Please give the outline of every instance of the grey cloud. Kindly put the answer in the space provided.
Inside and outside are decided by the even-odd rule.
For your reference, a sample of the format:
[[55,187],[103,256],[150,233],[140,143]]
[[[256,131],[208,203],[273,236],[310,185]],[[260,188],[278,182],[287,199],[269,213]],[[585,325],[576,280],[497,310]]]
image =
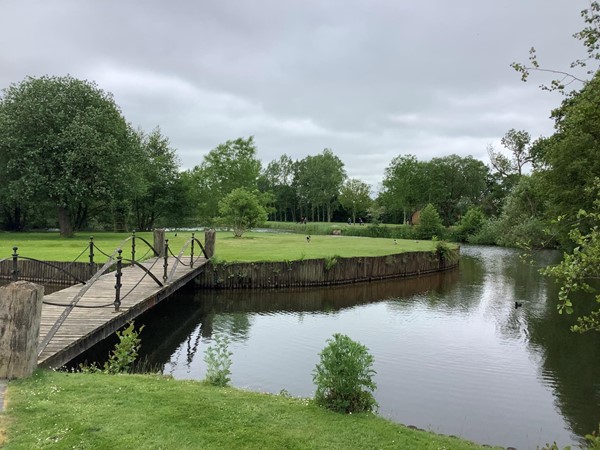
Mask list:
[[112,93],[129,121],[148,130],[158,125],[178,150],[183,166],[188,169],[201,162],[202,155],[225,140],[254,134],[264,164],[284,153],[298,159],[330,147],[345,163],[348,174],[377,186],[392,157],[409,152],[423,159],[455,153],[487,160],[486,145],[499,145],[499,139],[510,128],[526,129],[535,137],[553,132],[549,112],[561,99],[538,91],[535,82],[524,85],[509,66],[510,62],[526,60],[529,47],[535,44],[542,59],[551,66],[564,67],[582,52],[571,34],[582,27],[579,11],[587,6],[586,0],[505,0],[498,2],[468,0],[420,2],[378,1],[289,1],[264,0],[255,2],[189,1],[160,2],[5,0],[0,18],[0,88],[21,80],[28,75],[71,75],[97,81],[100,87]]

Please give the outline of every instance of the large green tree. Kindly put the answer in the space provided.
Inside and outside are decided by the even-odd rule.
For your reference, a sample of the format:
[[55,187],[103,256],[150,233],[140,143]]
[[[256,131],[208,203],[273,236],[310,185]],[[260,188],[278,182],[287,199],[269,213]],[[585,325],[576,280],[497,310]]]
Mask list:
[[278,159],[271,161],[262,173],[259,184],[262,191],[268,191],[273,194],[275,207],[273,214],[274,219],[286,221],[291,218],[292,221],[296,221],[297,194],[295,184],[296,167],[297,163],[291,159],[288,155],[284,154]]
[[[140,152],[140,157],[137,162],[138,174],[141,178],[138,188],[132,199],[132,206],[136,230],[151,230],[158,218],[173,210],[172,204],[180,204],[178,201],[182,195],[179,185],[178,159],[174,149],[170,145],[169,139],[161,134],[160,128],[156,127],[149,135],[138,129],[137,135]],[[183,211],[179,211],[180,216]]]
[[385,170],[383,182],[383,190],[380,196],[380,200],[388,215],[401,216],[403,223],[406,223],[408,215],[426,204],[423,195],[427,181],[425,166],[424,162],[419,162],[414,155],[401,155],[393,159],[390,164]]
[[356,217],[357,213],[365,213],[372,204],[372,200],[370,196],[371,188],[367,183],[355,178],[351,178],[344,183],[340,191],[339,200],[340,204],[347,210],[351,212],[352,216],[352,222],[356,224]]
[[250,192],[242,188],[235,188],[219,202],[219,209],[220,219],[223,224],[231,228],[235,237],[241,237],[243,233],[252,228],[267,220],[267,213],[262,203],[263,199],[259,194]]
[[229,140],[213,149],[205,156],[200,166],[196,166],[192,171],[197,186],[199,214],[202,219],[208,220],[218,215],[218,204],[225,196],[237,188],[243,188],[251,192],[259,188],[257,184],[261,169],[261,164],[256,155],[256,148],[253,137]]
[[334,211],[338,195],[346,176],[343,162],[329,149],[324,149],[322,153],[314,156],[309,156],[298,162],[297,181],[297,188],[298,196],[303,205],[311,211],[314,220],[315,214],[330,222]]
[[3,162],[2,179],[6,186],[6,198],[13,203],[25,203],[36,199],[49,201],[56,209],[61,235],[68,236],[72,234],[74,226],[82,223],[92,203],[96,201],[110,201],[119,193],[125,181],[124,176],[130,168],[128,151],[131,143],[129,129],[111,95],[100,89],[95,83],[76,79],[70,76],[60,77],[43,76],[39,78],[30,77],[3,90],[0,106],[0,158]]
[[419,161],[412,155],[395,157],[386,171],[383,182],[383,190],[380,199],[388,212],[396,211],[401,212],[405,223],[407,215],[431,203],[439,209],[442,219],[446,225],[452,224],[472,206],[481,204],[487,191],[488,169],[484,164],[470,156],[464,157],[453,155],[433,159],[427,162]]

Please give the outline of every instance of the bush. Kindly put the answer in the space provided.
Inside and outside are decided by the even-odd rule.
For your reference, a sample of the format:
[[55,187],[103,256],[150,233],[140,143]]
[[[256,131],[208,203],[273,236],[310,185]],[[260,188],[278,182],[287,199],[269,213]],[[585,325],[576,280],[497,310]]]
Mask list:
[[214,341],[214,347],[210,346],[206,349],[204,359],[207,365],[207,370],[205,380],[205,382],[214,386],[223,387],[227,386],[231,380],[229,376],[231,373],[230,368],[232,364],[231,356],[233,353],[228,350],[229,340],[226,338],[222,338],[219,336],[215,336]]
[[96,363],[90,365],[84,364],[79,364],[79,369],[85,373],[91,373],[102,372],[108,374],[117,374],[131,371],[138,356],[139,349],[141,345],[141,340],[139,336],[144,327],[144,324],[136,332],[133,321],[122,331],[117,331],[116,333],[119,340],[110,354],[108,359],[104,364],[103,369],[100,369]]
[[474,207],[469,209],[463,217],[462,217],[455,230],[453,238],[457,241],[462,242],[466,242],[470,236],[476,235],[482,228],[486,221],[483,211],[478,207]]
[[317,387],[315,395],[315,400],[318,405],[339,412],[349,413],[356,412],[371,412],[378,406],[373,395],[376,385],[371,377],[376,373],[372,368],[374,359],[365,346],[352,340],[348,336],[337,333],[327,341],[328,345],[320,352],[320,360],[313,373],[313,381]]
[[467,242],[471,244],[482,245],[496,245],[499,232],[500,228],[500,224],[499,219],[491,218],[484,222],[481,228],[478,232],[467,237]]
[[419,223],[416,227],[415,234],[418,239],[430,239],[434,236],[441,238],[444,236],[444,228],[441,219],[437,210],[432,204],[429,204],[421,210]]

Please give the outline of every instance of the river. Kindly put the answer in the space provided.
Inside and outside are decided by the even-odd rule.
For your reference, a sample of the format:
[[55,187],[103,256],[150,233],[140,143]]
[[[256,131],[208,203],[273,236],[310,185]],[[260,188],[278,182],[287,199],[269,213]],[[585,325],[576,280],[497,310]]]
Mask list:
[[[239,388],[276,393],[284,390],[294,396],[313,396],[312,372],[327,339],[339,331],[367,346],[375,361],[379,414],[394,421],[445,434],[453,434],[479,443],[530,449],[555,441],[561,446],[580,443],[583,435],[597,429],[600,418],[600,333],[574,334],[567,329],[576,317],[558,315],[556,308],[557,286],[538,274],[538,268],[558,260],[558,252],[543,251],[535,255],[535,265],[522,263],[517,251],[503,248],[463,246],[460,267],[447,273],[405,280],[393,280],[335,287],[271,291],[204,291],[187,289],[137,321],[147,325],[142,334],[142,355],[151,364],[178,379],[203,379],[205,372],[204,351],[216,335],[229,337],[232,354],[232,384]],[[577,303],[589,306],[589,299]],[[524,305],[515,309],[515,301]]]

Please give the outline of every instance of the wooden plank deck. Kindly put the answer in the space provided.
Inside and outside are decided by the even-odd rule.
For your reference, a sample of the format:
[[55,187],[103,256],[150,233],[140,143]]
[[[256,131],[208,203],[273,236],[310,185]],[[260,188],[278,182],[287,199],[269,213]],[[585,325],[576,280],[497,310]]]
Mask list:
[[[113,304],[115,296],[115,272],[103,275],[92,285],[77,304],[83,306],[108,306],[99,308],[74,308],[51,340],[38,357],[38,365],[42,367],[55,368],[63,365],[113,333],[128,322],[166,298],[193,279],[203,270],[207,259],[195,259],[193,270],[181,263],[177,266],[171,282],[161,287],[140,268],[134,266],[124,268],[122,272],[121,303],[119,312],[115,312]],[[64,311],[66,307],[43,304],[39,341],[41,342]],[[44,301],[62,304],[69,304],[84,286],[80,284],[44,296]],[[162,283],[163,273],[163,260],[154,258],[143,263]],[[175,262],[174,258],[169,258],[169,276]],[[182,257],[182,263],[189,264],[190,257]],[[135,289],[127,294],[137,284]]]

